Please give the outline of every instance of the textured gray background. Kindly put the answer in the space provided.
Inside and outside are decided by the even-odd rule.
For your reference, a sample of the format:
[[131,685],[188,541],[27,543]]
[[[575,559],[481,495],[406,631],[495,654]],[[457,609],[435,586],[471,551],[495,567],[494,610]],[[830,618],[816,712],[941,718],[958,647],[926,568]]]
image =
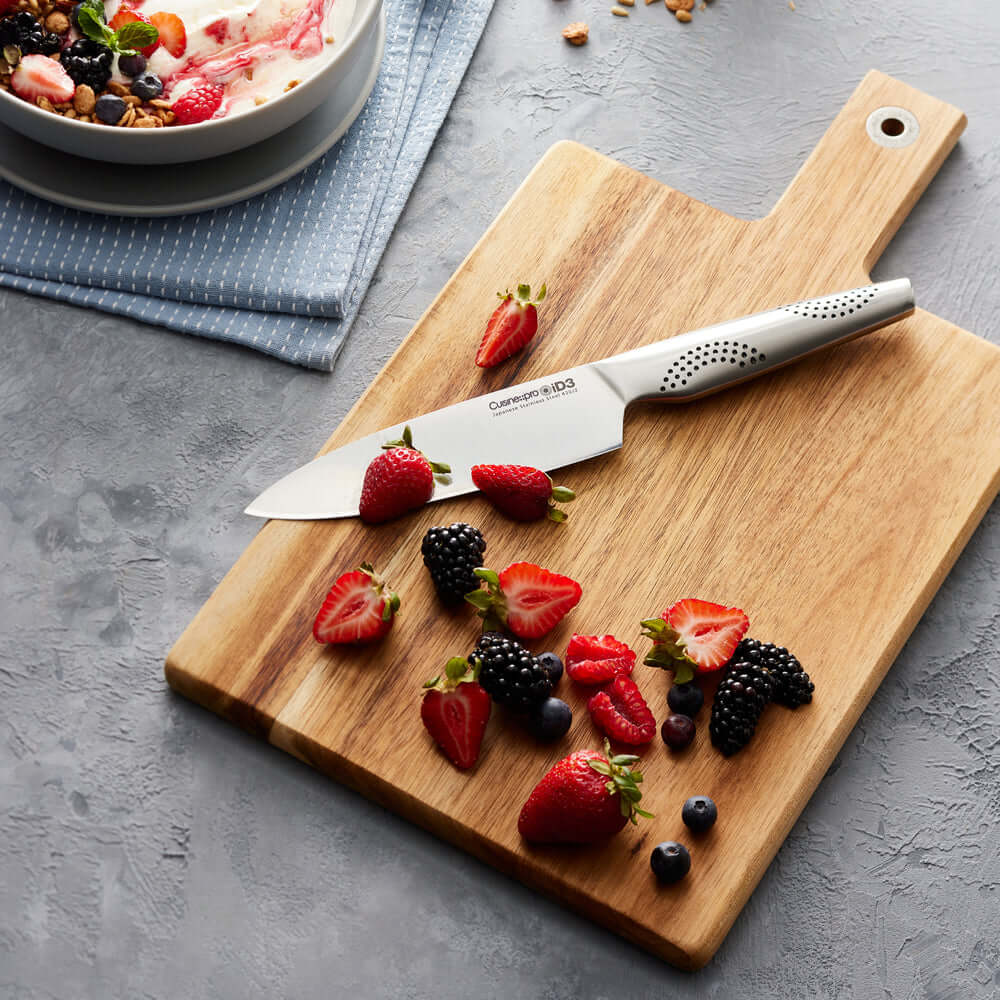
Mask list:
[[[165,651],[258,527],[238,512],[254,491],[315,452],[541,153],[557,138],[578,138],[734,214],[766,212],[867,68],[879,67],[965,109],[971,128],[878,266],[876,276],[910,275],[922,304],[987,337],[1000,341],[997,221],[1000,204],[1000,13],[994,4],[894,0],[865,5],[816,0],[719,0],[685,29],[641,1],[629,21],[612,19],[597,0],[499,0],[470,72],[401,222],[335,375],[308,373],[250,353],[15,294],[0,294],[0,997],[27,1000],[92,998],[573,997],[983,999],[1000,995],[1000,793],[998,789],[1000,510],[994,504],[711,966],[694,976],[678,973],[167,692],[161,670]],[[591,45],[572,50],[557,37],[562,24],[581,16],[593,23]]]

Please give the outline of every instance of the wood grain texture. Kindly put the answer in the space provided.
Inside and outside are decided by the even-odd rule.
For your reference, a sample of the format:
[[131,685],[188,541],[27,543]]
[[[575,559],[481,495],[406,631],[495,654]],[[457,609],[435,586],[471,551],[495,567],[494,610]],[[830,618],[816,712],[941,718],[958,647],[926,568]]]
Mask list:
[[[624,450],[575,466],[563,476],[581,493],[566,526],[512,524],[475,497],[455,498],[375,529],[356,521],[267,523],[171,650],[165,671],[172,687],[510,874],[556,897],[679,966],[696,968],[710,959],[996,492],[1000,477],[1000,349],[920,310],[908,320],[728,392],[680,407],[632,406],[626,418]],[[538,165],[332,437],[326,450],[429,409],[731,317],[859,284],[954,144],[965,123],[961,112],[879,73],[868,74],[771,214],[758,221],[737,220],[576,144],[560,143]],[[476,771],[460,775],[435,750],[418,719],[419,685],[452,654],[468,652],[477,631],[471,612],[441,612],[419,557],[419,542],[428,526],[458,520],[478,524],[488,539],[487,564],[498,568],[523,557],[574,576],[585,588],[581,604],[538,648],[564,649],[572,631],[612,632],[645,652],[637,622],[684,595],[737,603],[750,613],[752,634],[793,648],[818,684],[815,704],[794,712],[776,708],[766,712],[751,750],[727,762],[709,747],[705,709],[694,748],[674,757],[657,741],[644,753],[646,804],[657,816],[597,849],[528,849],[515,832],[519,805],[548,766],[573,749],[598,744],[581,695],[565,680],[559,693],[574,707],[574,727],[558,747],[537,747],[495,710]],[[376,562],[403,596],[402,614],[389,638],[373,651],[322,648],[310,636],[311,619],[333,577],[364,559]],[[523,355],[486,373],[470,364],[494,290],[507,282],[548,280],[542,332]],[[882,149],[864,133],[867,114],[885,104],[909,108],[920,122],[920,138],[905,150]],[[681,885],[663,889],[649,874],[648,851],[663,839],[682,839],[692,847],[693,872]],[[706,839],[685,835],[679,808],[692,793],[712,795],[721,819]],[[658,719],[666,714],[667,676],[640,665],[635,675]]]

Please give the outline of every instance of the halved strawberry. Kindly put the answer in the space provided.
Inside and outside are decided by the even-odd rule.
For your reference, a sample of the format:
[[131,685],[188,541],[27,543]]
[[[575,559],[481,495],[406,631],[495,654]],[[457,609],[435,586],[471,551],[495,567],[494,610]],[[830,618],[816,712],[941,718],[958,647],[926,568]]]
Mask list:
[[742,609],[690,598],[679,601],[663,612],[661,618],[642,621],[644,635],[653,640],[653,648],[643,661],[648,665],[657,666],[674,671],[674,684],[689,682],[696,672],[709,672],[719,669],[731,658],[736,647],[748,630],[750,620]]
[[588,685],[605,684],[621,674],[632,674],[637,654],[627,646],[611,635],[598,636],[574,634],[570,639],[565,660],[565,668],[569,677],[576,682]]
[[536,298],[532,299],[529,284],[519,284],[515,295],[508,290],[498,294],[501,302],[492,315],[476,355],[475,364],[481,367],[493,367],[523,348],[533,337],[537,331],[537,306],[545,299],[546,285],[542,286]]
[[650,742],[656,734],[656,721],[636,684],[629,676],[622,674],[591,697],[587,706],[594,722],[611,739],[630,745],[642,745]]
[[529,639],[544,637],[578,603],[582,595],[582,589],[578,583],[570,578],[527,562],[517,562],[498,573],[482,567],[474,570],[475,574],[487,583],[487,589],[474,591],[466,596],[466,600],[477,608],[484,621],[484,630],[496,629],[505,624],[516,636]]
[[547,517],[556,522],[564,522],[568,515],[553,505],[553,501],[566,503],[575,499],[575,492],[564,486],[554,486],[550,477],[544,472],[533,467],[516,465],[476,465],[471,467],[471,475],[474,483],[485,496],[503,513],[516,520],[529,521]]
[[363,563],[358,570],[343,574],[333,585],[327,595],[313,625],[313,634],[318,642],[336,644],[371,642],[381,638],[389,632],[400,603],[398,595],[386,591],[386,585],[369,564]]
[[492,705],[491,698],[478,682],[479,664],[471,668],[466,658],[454,657],[447,662],[444,674],[425,683],[426,692],[421,703],[421,718],[425,726],[448,758],[460,769],[470,769],[477,760]]
[[[151,19],[138,11],[130,3],[122,2],[114,16],[109,23],[109,27],[117,31],[125,24],[137,21],[152,25]],[[138,50],[148,59],[160,45],[160,39],[145,47]]]
[[72,100],[75,90],[75,84],[61,63],[40,54],[30,54],[21,58],[11,76],[11,87],[18,96],[31,103],[36,103],[38,98],[43,97],[53,104],[63,103]]
[[187,49],[187,38],[185,26],[181,18],[174,13],[156,12],[150,16],[150,21],[157,29],[159,33],[159,40],[168,53],[175,58],[181,57]]

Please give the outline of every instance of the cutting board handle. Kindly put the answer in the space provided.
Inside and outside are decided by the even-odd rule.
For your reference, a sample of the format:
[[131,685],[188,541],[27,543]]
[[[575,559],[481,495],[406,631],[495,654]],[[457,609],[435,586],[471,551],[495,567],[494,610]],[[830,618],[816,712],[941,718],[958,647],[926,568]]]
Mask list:
[[[779,239],[799,246],[810,255],[804,268],[833,288],[867,279],[871,269],[955,144],[966,124],[966,116],[957,109],[878,71],[866,75],[762,225],[777,230]],[[815,265],[829,255],[830,233],[848,231],[858,254],[850,259],[831,260],[818,277]]]

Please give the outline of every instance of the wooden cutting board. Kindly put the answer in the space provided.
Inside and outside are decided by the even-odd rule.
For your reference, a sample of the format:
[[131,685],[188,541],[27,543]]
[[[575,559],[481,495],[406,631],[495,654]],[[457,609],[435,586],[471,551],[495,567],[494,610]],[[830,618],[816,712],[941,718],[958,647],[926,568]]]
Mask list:
[[[1000,349],[920,310],[911,319],[728,392],[686,406],[638,405],[628,411],[623,451],[572,467],[559,477],[580,491],[566,526],[511,524],[474,496],[450,500],[376,529],[352,520],[266,524],[167,656],[166,678],[179,692],[681,967],[698,968],[712,956],[1000,486]],[[427,410],[728,318],[868,282],[871,267],[955,143],[966,122],[962,112],[875,71],[866,77],[769,216],[752,222],[733,218],[579,145],[560,142],[544,157],[331,438],[327,449]],[[694,747],[675,756],[657,739],[644,754],[645,806],[657,815],[600,848],[528,848],[515,831],[519,806],[548,767],[573,749],[600,745],[580,692],[564,678],[559,693],[574,707],[574,726],[560,745],[537,746],[494,711],[476,771],[460,774],[436,751],[419,720],[420,683],[472,646],[478,625],[471,610],[445,614],[436,602],[418,550],[427,527],[457,520],[477,524],[488,538],[487,563],[497,569],[523,558],[574,576],[584,587],[583,601],[537,649],[564,651],[571,632],[613,633],[646,653],[637,622],[685,595],[738,604],[751,616],[751,634],[792,648],[817,683],[815,703],[794,712],[775,706],[766,712],[750,749],[726,761],[709,746],[705,707]],[[390,637],[375,649],[321,648],[310,635],[312,618],[333,578],[366,559],[383,570],[402,596],[402,612]],[[498,286],[548,281],[539,337],[523,355],[486,373],[471,360]],[[898,105],[916,117],[920,135],[906,148],[884,148],[865,133],[871,111]],[[689,843],[694,868],[680,885],[658,888],[647,864],[651,847],[668,838]],[[714,797],[721,819],[707,838],[693,838],[680,823],[681,804],[692,793]],[[634,674],[658,719],[666,716],[667,674],[639,665]]]

